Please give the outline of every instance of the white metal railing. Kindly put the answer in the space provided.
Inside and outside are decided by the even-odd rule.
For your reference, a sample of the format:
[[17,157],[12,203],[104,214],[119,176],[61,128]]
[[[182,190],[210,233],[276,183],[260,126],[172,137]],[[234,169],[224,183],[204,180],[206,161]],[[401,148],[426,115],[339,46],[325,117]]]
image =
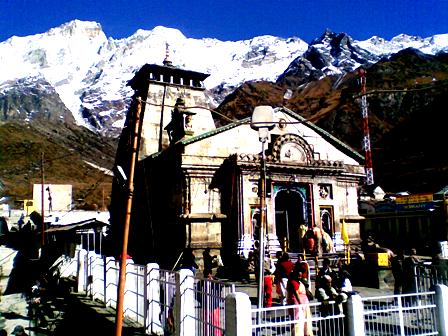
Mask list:
[[307,335],[320,335],[337,336],[346,334],[344,319],[345,317],[340,305],[332,301],[328,303],[322,303],[318,302],[298,305],[270,307],[271,308],[252,309],[252,335],[261,335],[265,336],[278,335],[294,335],[298,336]]
[[[176,287],[179,280],[176,272],[164,270],[159,270],[159,275],[158,279],[155,277],[150,277],[150,283],[154,281],[153,285],[159,286],[160,290],[159,295],[152,296],[152,298],[154,305],[160,307],[160,320],[153,321],[149,322],[168,334],[173,333],[176,328],[175,320],[175,312],[174,308],[176,304]],[[154,270],[150,270],[151,274]]]
[[[225,322],[225,299],[228,294],[235,292],[235,284],[209,279],[196,279],[190,271],[183,270],[179,272],[160,270],[156,264],[138,265],[129,260],[126,267],[126,280],[124,296],[124,315],[139,324],[150,334],[161,335],[165,334],[188,335],[192,334],[203,336],[220,335],[224,334]],[[106,306],[116,308],[117,302],[117,291],[119,275],[119,263],[113,258],[108,258],[80,249],[77,260],[79,265],[77,269],[79,282],[78,288],[94,299],[104,302]]]
[[442,260],[437,264],[429,264],[431,265],[421,264],[414,266],[414,274],[416,281],[416,288],[417,292],[424,292],[428,291],[433,290],[435,285],[440,284],[448,285],[448,265],[447,260]]
[[[441,330],[448,330],[448,324],[444,320],[448,313],[448,288],[443,285],[436,286],[434,291],[420,293],[361,298],[358,294],[351,297],[344,308],[332,302],[326,304],[315,302],[303,305],[285,306],[257,309],[251,307],[249,297],[245,294],[236,292],[233,283],[193,278],[191,271],[183,270],[177,272],[160,270],[157,264],[136,265],[129,261],[127,265],[127,276],[124,307],[125,315],[143,326],[148,335],[174,335],[178,336],[191,335],[207,336],[214,335],[240,335],[226,330],[226,321],[239,321],[234,326],[246,325],[248,332],[254,335],[302,335],[303,328],[311,328],[312,335],[403,335],[442,335]],[[116,307],[119,264],[115,259],[102,257],[86,251],[79,251],[77,273],[79,283],[78,288],[97,299],[103,300],[106,306]],[[226,316],[227,298],[239,302],[241,295],[245,296],[244,313],[229,310]],[[239,320],[240,316],[244,316],[244,321]]]
[[227,295],[235,292],[235,285],[211,279],[195,279],[195,285],[193,289],[195,300],[195,316],[193,316],[196,324],[196,335],[201,336],[215,336],[224,334],[225,322],[225,299]]
[[435,292],[424,293],[370,297],[362,298],[365,329],[365,335],[438,335],[438,327]]

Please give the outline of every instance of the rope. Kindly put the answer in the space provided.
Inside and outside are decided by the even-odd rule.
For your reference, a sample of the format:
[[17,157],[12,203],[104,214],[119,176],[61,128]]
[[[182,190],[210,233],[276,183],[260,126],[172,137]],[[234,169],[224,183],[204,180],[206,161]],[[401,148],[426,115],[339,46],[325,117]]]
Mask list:
[[373,90],[355,95],[352,97],[355,99],[365,95],[366,96],[377,94],[388,93],[409,92],[422,91],[434,89],[442,87],[448,86],[448,82],[443,84],[430,86],[419,88],[413,88],[395,89],[385,90],[387,89],[381,90]]

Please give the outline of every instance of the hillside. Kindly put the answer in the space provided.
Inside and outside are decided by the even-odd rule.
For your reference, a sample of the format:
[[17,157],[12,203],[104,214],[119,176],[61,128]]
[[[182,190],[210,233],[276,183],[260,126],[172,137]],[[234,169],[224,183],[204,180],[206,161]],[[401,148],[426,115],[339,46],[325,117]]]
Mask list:
[[0,181],[3,185],[2,195],[10,196],[11,201],[32,198],[32,185],[41,183],[42,174],[41,165],[43,152],[44,158],[43,162],[45,183],[56,184],[73,184],[73,199],[75,207],[92,209],[97,207],[107,206],[111,188],[112,176],[97,167],[108,169],[113,167],[115,152],[115,144],[113,140],[101,137],[83,127],[71,126],[65,123],[37,122],[26,124],[15,122],[2,122],[0,127]]
[[[448,54],[440,54],[436,56],[427,55],[413,49],[406,49],[389,58],[384,58],[377,63],[367,67],[367,82],[370,134],[376,184],[391,192],[403,191],[420,192],[436,191],[448,184],[448,159],[441,150],[444,145],[444,130],[448,118],[445,112],[448,94]],[[360,109],[358,77],[356,73],[350,72],[342,76],[327,76],[321,79],[312,81],[298,87],[290,86],[280,80],[276,83],[262,82],[246,83],[229,95],[219,107],[219,112],[231,118],[240,119],[251,115],[254,106],[264,104],[278,106],[282,104],[310,120],[362,153],[362,118]],[[293,90],[293,97],[287,101],[283,101],[283,93],[288,88]],[[217,122],[223,125],[226,120],[222,119]],[[290,82],[301,82],[300,77]]]

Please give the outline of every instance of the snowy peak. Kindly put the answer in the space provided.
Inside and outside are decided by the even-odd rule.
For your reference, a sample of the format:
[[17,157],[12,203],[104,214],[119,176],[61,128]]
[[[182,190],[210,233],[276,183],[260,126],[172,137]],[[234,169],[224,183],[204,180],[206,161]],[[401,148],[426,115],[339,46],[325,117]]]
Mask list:
[[439,34],[431,37],[423,38],[416,36],[412,36],[404,34],[401,34],[394,37],[389,41],[377,36],[374,36],[364,41],[356,41],[355,45],[372,53],[379,56],[388,56],[401,50],[409,48],[415,48],[427,54],[435,55],[439,52],[444,52],[448,51],[448,34]]
[[357,46],[349,35],[342,33],[335,33],[327,29],[322,36],[312,41],[305,53],[294,60],[289,66],[283,74],[279,76],[278,83],[285,83],[294,87],[302,84],[311,80],[316,80],[325,76],[334,75],[341,75],[346,73],[352,71],[362,65],[375,62],[379,59],[377,56]]
[[413,48],[418,50],[426,54],[434,55],[440,52],[444,52],[448,51],[448,34],[435,35],[429,38],[424,38],[402,34],[395,37],[388,41],[380,37],[376,36],[364,41],[355,41],[350,36],[345,33],[336,33],[328,29],[318,38],[314,39],[305,52],[294,60],[288,67],[279,77],[277,82],[293,86],[299,86],[311,80],[319,79],[325,76],[335,75],[339,76],[352,71],[361,66],[366,66],[375,63],[384,57],[388,57],[404,49]]
[[[372,57],[369,53],[354,44],[353,39],[345,33],[335,33],[327,29],[327,30],[320,38],[313,41],[310,46],[310,50],[317,50],[322,56],[325,61],[318,69],[321,69],[325,75],[335,74],[339,74],[350,71],[364,63],[376,61],[376,57]],[[308,51],[304,55],[306,58]]]
[[[75,20],[52,29],[45,33],[21,38],[15,37],[0,44],[0,82],[32,76],[40,76],[53,86],[64,103],[72,112],[79,124],[95,128],[105,132],[114,127],[119,133],[125,117],[127,99],[132,95],[131,89],[126,86],[127,82],[140,67],[147,63],[162,64],[166,54],[166,44],[169,45],[170,58],[174,66],[186,69],[211,74],[204,83],[207,89],[225,95],[245,81],[262,79],[274,81],[293,59],[302,54],[309,46],[299,38],[284,39],[272,36],[261,36],[250,40],[238,41],[222,41],[210,38],[198,39],[188,38],[176,29],[158,26],[151,30],[138,29],[131,37],[116,40],[105,36],[99,23]],[[222,96],[214,95],[216,105],[222,100]]]
[[58,27],[50,29],[45,35],[52,36],[63,36],[71,38],[76,37],[82,37],[82,38],[86,37],[90,39],[95,38],[99,36],[103,37],[104,35],[102,28],[100,24],[96,22],[74,20],[61,25]]

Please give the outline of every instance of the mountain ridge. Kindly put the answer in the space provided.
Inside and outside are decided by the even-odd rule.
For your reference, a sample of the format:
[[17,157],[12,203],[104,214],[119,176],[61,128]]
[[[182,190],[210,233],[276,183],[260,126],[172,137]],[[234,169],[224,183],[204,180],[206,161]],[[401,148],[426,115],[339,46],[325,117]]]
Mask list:
[[[223,101],[224,97],[246,81],[275,81],[289,67],[307,52],[311,54],[310,45],[313,45],[315,56],[318,48],[316,41],[326,42],[339,36],[350,44],[352,49],[363,49],[369,59],[379,58],[378,42],[385,51],[381,55],[388,55],[407,46],[419,46],[427,52],[434,53],[440,50],[448,50],[448,34],[442,34],[423,39],[406,35],[400,35],[389,41],[379,38],[375,39],[376,45],[365,41],[356,41],[344,33],[334,33],[330,30],[326,30],[323,35],[309,44],[297,37],[283,38],[266,35],[240,41],[221,41],[213,38],[195,39],[187,38],[183,33],[176,29],[158,26],[151,30],[140,29],[127,38],[115,40],[105,35],[100,24],[90,21],[73,20],[51,29],[45,33],[23,37],[12,37],[0,44],[0,95],[4,94],[1,89],[4,82],[31,76],[41,76],[52,85],[62,101],[71,112],[77,124],[85,126],[107,136],[117,136],[123,126],[127,107],[132,91],[126,84],[136,71],[146,63],[161,64],[166,54],[166,43],[169,44],[170,59],[178,67],[211,74],[204,83],[208,91],[208,96],[212,104],[216,106]],[[349,61],[346,56],[346,64],[329,64],[322,72],[321,76],[334,74],[344,67],[346,71],[358,65]],[[312,76],[319,76],[318,72],[314,71]],[[325,57],[339,58],[330,54]],[[319,51],[322,56],[322,46]]]
[[[354,98],[359,92],[356,70],[360,65],[367,69],[367,87],[369,91],[402,90],[395,93],[388,93],[368,97],[375,175],[388,190],[398,191],[409,186],[412,191],[435,190],[447,181],[443,178],[448,162],[434,156],[427,156],[432,166],[422,167],[422,143],[430,147],[431,132],[421,132],[421,142],[415,134],[419,119],[434,109],[442,110],[446,86],[438,87],[448,79],[448,34],[440,34],[425,38],[401,34],[388,41],[376,36],[364,41],[353,40],[347,33],[337,33],[327,30],[309,44],[296,37],[282,38],[266,35],[243,41],[222,41],[212,38],[190,39],[176,29],[158,26],[151,30],[138,30],[130,37],[117,40],[107,37],[98,23],[74,20],[41,34],[24,37],[13,37],[0,43],[0,127],[14,127],[16,133],[27,139],[33,131],[32,143],[59,142],[56,151],[79,150],[96,166],[111,169],[114,163],[113,152],[116,138],[121,132],[132,92],[127,83],[141,66],[148,63],[161,64],[166,55],[166,43],[173,64],[186,69],[211,74],[204,83],[211,105],[215,105],[220,113],[239,119],[249,116],[257,103],[288,107],[340,139],[361,153],[362,128],[359,105]],[[11,158],[4,162],[20,162],[22,155],[31,155],[18,149],[22,144],[19,136],[14,143],[9,145],[11,152],[0,153]],[[9,194],[25,197],[23,188],[18,191],[14,190],[14,179],[20,179],[21,175],[8,174],[5,179],[4,166],[0,170]],[[101,150],[95,150],[93,155],[78,146],[87,143],[92,146],[103,141],[108,143],[106,159],[101,159]],[[401,161],[414,165],[401,180],[394,177],[399,172],[395,158],[406,152],[408,157],[401,156]],[[79,175],[66,173],[52,171],[54,180],[80,183]],[[421,152],[403,151],[397,144],[403,145],[402,137]],[[429,182],[419,188],[414,181],[420,172]],[[431,114],[438,129],[444,121],[444,115]],[[86,170],[86,166],[67,162],[73,169]],[[294,91],[291,99],[285,101],[284,94],[287,89]],[[0,132],[0,139],[4,144],[8,139],[8,132]],[[100,204],[99,198],[89,200],[90,204]],[[398,133],[410,131],[414,133],[403,137]],[[217,126],[224,124],[225,120],[215,119]],[[426,86],[431,87],[425,91],[418,91]],[[54,139],[47,134],[59,134]],[[442,141],[437,133],[437,141]],[[77,161],[83,161],[82,155]]]

